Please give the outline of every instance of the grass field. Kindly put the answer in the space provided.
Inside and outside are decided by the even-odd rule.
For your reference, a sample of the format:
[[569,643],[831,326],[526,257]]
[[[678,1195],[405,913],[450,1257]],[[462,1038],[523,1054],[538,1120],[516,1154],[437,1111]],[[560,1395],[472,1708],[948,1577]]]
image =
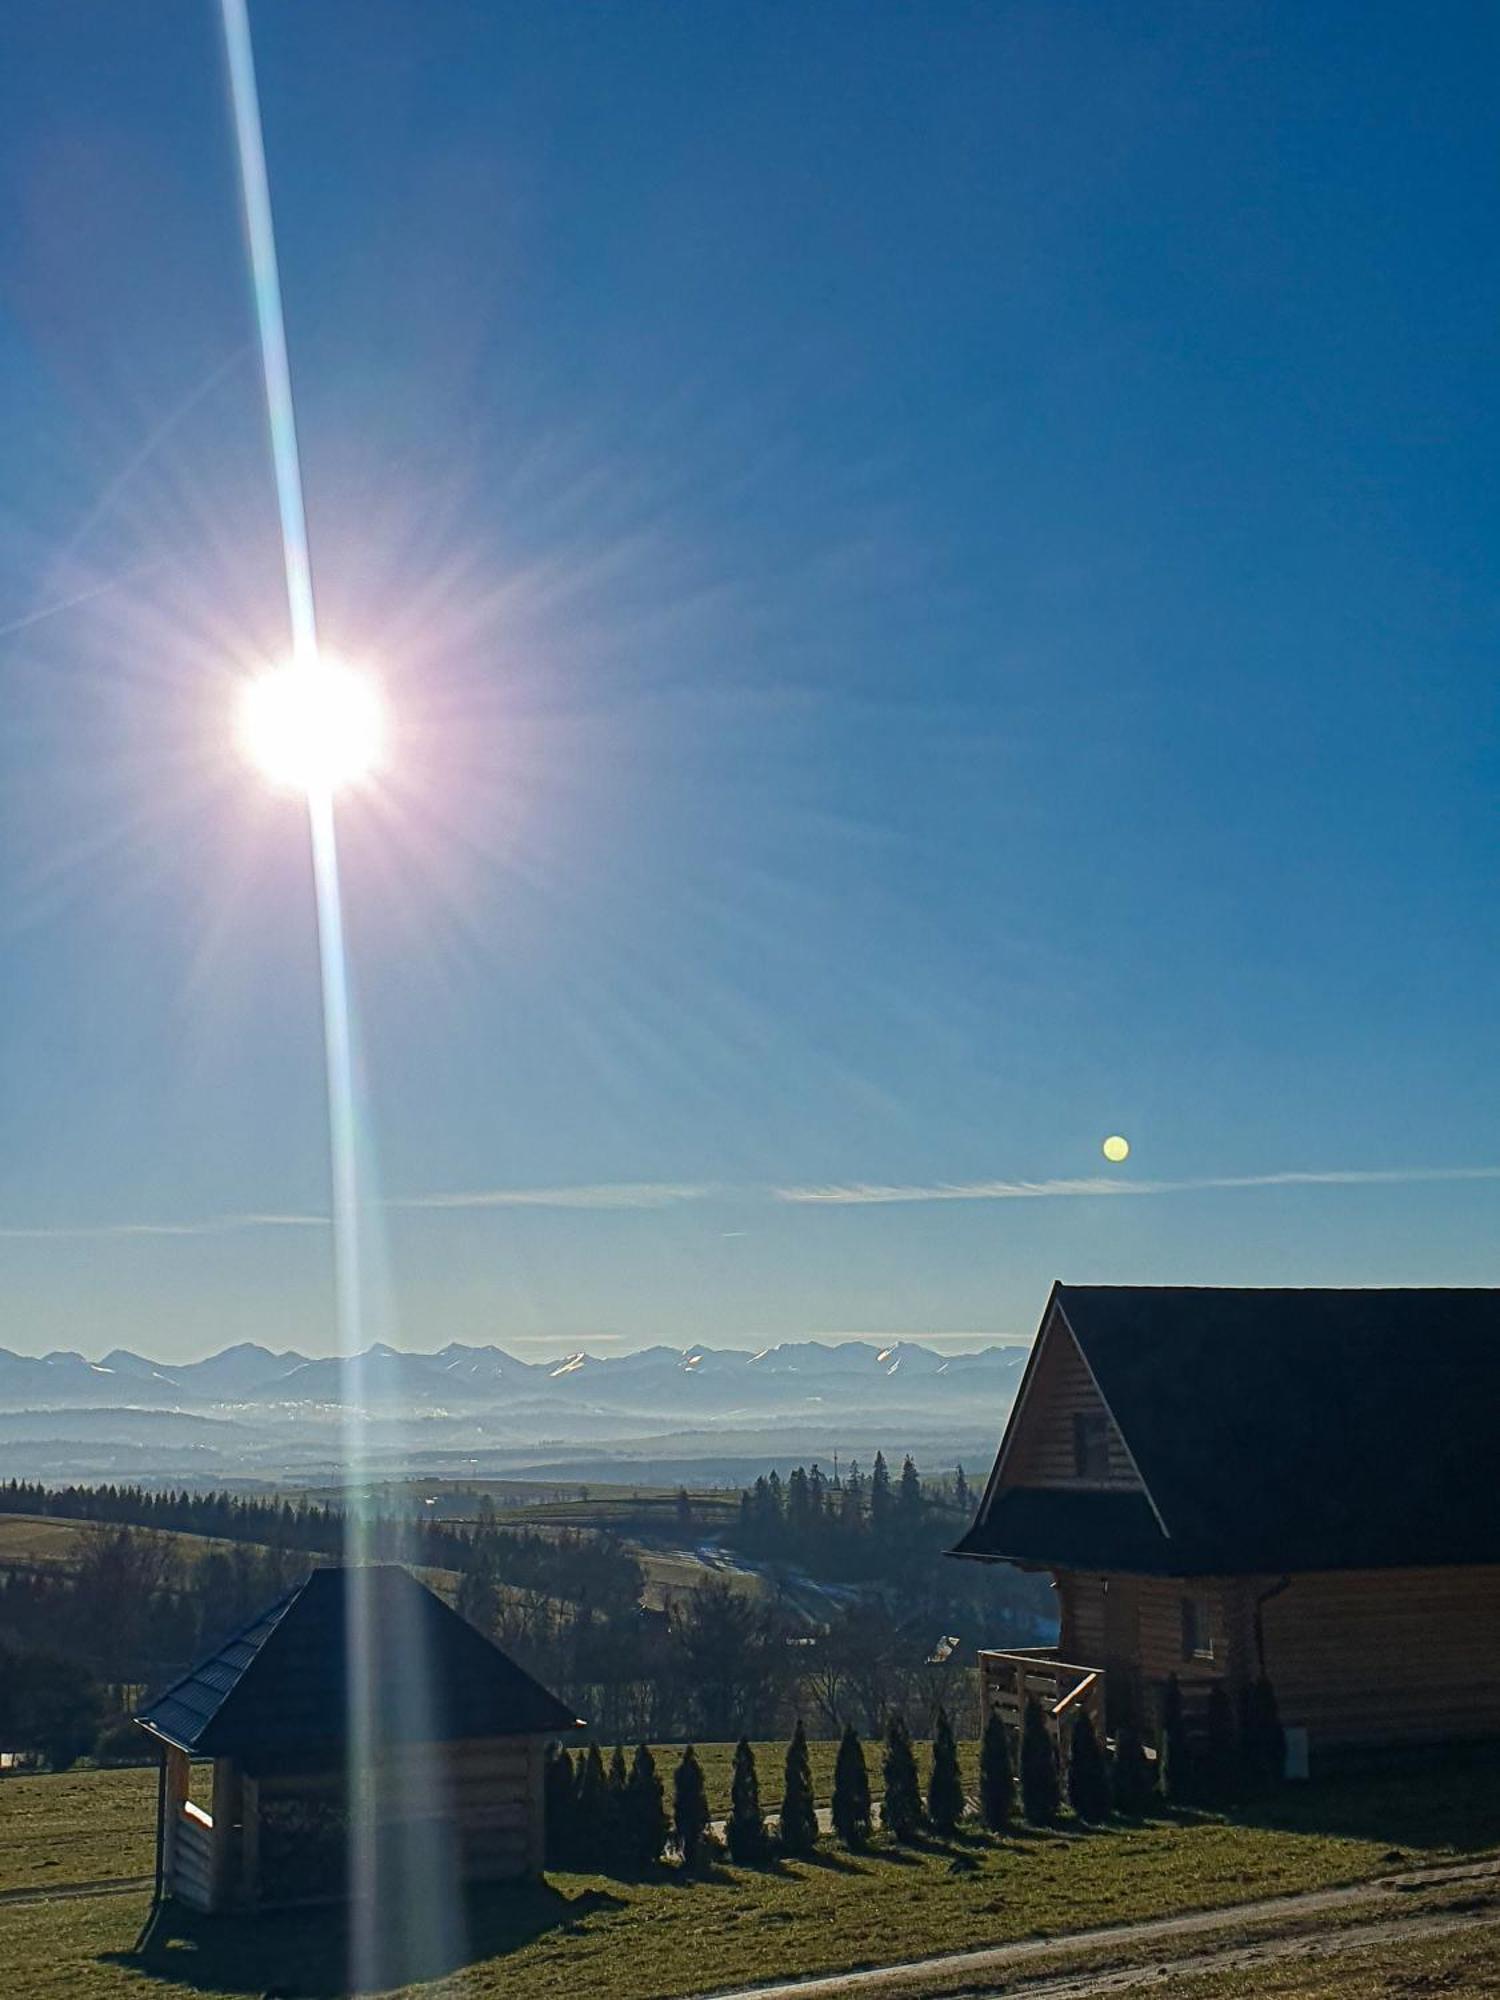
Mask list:
[[[91,1534],[98,1533],[97,1524],[45,1516],[0,1513],[0,1566],[24,1566],[35,1569],[68,1571],[78,1566]],[[167,1530],[164,1535],[184,1561],[191,1564],[213,1550],[230,1551],[236,1546],[232,1541]]]
[[[413,1963],[411,1938],[387,1939],[389,1984],[434,2000],[660,2000],[749,1981],[903,1958],[1329,1886],[1389,1871],[1397,1855],[1412,1863],[1489,1850],[1500,1840],[1500,1763],[1472,1758],[1439,1769],[1344,1780],[1290,1791],[1254,1821],[1159,1822],[1101,1832],[1024,1833],[1000,1843],[978,1837],[902,1853],[880,1843],[868,1856],[848,1857],[828,1843],[818,1860],[761,1871],[718,1869],[709,1880],[686,1882],[672,1869],[648,1883],[557,1873],[544,1884],[474,1896],[466,1906],[463,1938],[434,1960]],[[255,1995],[277,1985],[305,1996],[343,1991],[343,1935],[330,1916],[174,1923],[144,1964],[127,1957],[145,1902],[134,1894],[11,1905],[3,1910],[5,1976],[18,1994],[102,2000],[174,1989],[207,1997]],[[118,1878],[150,1865],[151,1774],[118,1772],[0,1782],[0,1849],[7,1883],[82,1880],[101,1860]],[[1371,1971],[1355,1961],[1316,1969],[1323,1984],[1255,1985],[1262,1992],[1375,1994],[1426,1989],[1330,1983]],[[701,1753],[719,1804],[724,1801],[730,1749],[712,1745]],[[1237,1989],[1200,1980],[1191,2000],[1208,2000]],[[820,1794],[826,1799],[827,1746],[815,1746]],[[1482,1953],[1483,1942],[1451,1941],[1453,1954]],[[761,1761],[769,1780],[780,1762],[774,1751]],[[1290,1965],[1275,1974],[1291,1981],[1307,1971]]]

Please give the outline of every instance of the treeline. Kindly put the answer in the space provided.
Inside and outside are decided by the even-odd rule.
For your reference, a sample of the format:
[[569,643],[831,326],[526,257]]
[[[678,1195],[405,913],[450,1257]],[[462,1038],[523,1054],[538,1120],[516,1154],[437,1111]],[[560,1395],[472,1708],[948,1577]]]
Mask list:
[[817,1464],[795,1468],[784,1482],[774,1470],[741,1493],[737,1519],[724,1539],[737,1550],[762,1559],[792,1563],[826,1577],[856,1581],[900,1581],[952,1544],[967,1523],[972,1504],[968,1483],[961,1466],[950,1481],[923,1481],[910,1454],[905,1458],[899,1477],[893,1480],[883,1453],[877,1453],[868,1477],[855,1461],[828,1477]]
[[[322,1561],[375,1557],[447,1574],[459,1611],[613,1740],[726,1740],[777,1735],[800,1713],[817,1732],[834,1737],[848,1724],[870,1733],[896,1708],[929,1721],[940,1705],[976,1731],[974,1646],[1028,1643],[1045,1634],[1050,1598],[1041,1579],[937,1560],[961,1522],[960,1486],[924,1486],[909,1465],[890,1493],[892,1533],[875,1531],[886,1518],[882,1461],[866,1487],[857,1470],[822,1489],[816,1471],[760,1486],[777,1495],[783,1549],[802,1548],[809,1572],[818,1566],[790,1526],[802,1523],[803,1489],[826,1521],[833,1501],[867,1524],[834,1529],[892,1557],[861,1584],[784,1588],[771,1562],[769,1580],[709,1578],[648,1604],[642,1563],[612,1531],[367,1515],[356,1523],[331,1506],[224,1494],[154,1493],[131,1485],[53,1489],[15,1480],[0,1487],[0,1511],[82,1522],[77,1562],[66,1571],[14,1559],[0,1574],[0,1644],[19,1660],[8,1708],[0,1706],[0,1749],[39,1750],[51,1761],[86,1750],[90,1728],[130,1711],[144,1690],[164,1686]],[[52,1708],[23,1687],[70,1686],[77,1727],[59,1733]]]

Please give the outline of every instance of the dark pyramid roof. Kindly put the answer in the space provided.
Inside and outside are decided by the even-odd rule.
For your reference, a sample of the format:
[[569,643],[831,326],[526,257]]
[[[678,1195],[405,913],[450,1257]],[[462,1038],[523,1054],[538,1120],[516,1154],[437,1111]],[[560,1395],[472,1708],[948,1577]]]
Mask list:
[[[1500,1290],[1311,1290],[1055,1286],[1052,1299],[1078,1341],[1168,1533],[1150,1532],[1140,1503],[1123,1508],[1119,1496],[1006,1491],[960,1545],[960,1552],[1184,1575],[1500,1562],[1500,1481],[1493,1471],[1500,1437]],[[1068,1505],[1093,1501],[1093,1514]]]
[[152,1733],[198,1756],[228,1755],[255,1764],[294,1754],[335,1756],[347,1742],[352,1624],[355,1619],[372,1650],[372,1730],[377,1744],[559,1733],[579,1726],[568,1709],[403,1567],[383,1566],[319,1568],[143,1710],[137,1719]]

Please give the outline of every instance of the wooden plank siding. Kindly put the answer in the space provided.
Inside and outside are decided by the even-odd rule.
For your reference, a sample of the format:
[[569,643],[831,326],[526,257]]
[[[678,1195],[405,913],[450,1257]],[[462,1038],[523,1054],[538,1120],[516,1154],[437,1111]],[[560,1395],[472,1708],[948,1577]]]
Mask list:
[[[1142,1486],[1118,1428],[1108,1414],[1073,1335],[1061,1321],[1050,1322],[1026,1391],[1024,1416],[1018,1412],[1016,1433],[999,1485],[1061,1488],[1141,1492]],[[1074,1416],[1087,1413],[1104,1416],[1107,1425],[1108,1469],[1105,1478],[1080,1478],[1075,1465]]]
[[[1498,1567],[1308,1573],[1284,1582],[1272,1577],[1180,1579],[1057,1572],[1062,1657],[1103,1666],[1111,1677],[1134,1680],[1150,1720],[1161,1685],[1175,1673],[1192,1714],[1213,1681],[1222,1680],[1233,1693],[1262,1670],[1256,1635],[1257,1602],[1264,1636],[1264,1662],[1285,1725],[1308,1729],[1312,1752],[1356,1746],[1500,1737],[1500,1571]],[[1185,1654],[1183,1604],[1194,1599],[1212,1643],[1211,1656]]]
[[1396,1743],[1471,1739],[1500,1735],[1500,1566],[1304,1573],[1262,1607],[1267,1672],[1275,1688],[1283,1722],[1308,1728],[1312,1750],[1369,1742]]
[[1104,1577],[1059,1571],[1056,1578],[1059,1618],[1058,1652],[1065,1660],[1102,1665],[1105,1657],[1105,1628]]

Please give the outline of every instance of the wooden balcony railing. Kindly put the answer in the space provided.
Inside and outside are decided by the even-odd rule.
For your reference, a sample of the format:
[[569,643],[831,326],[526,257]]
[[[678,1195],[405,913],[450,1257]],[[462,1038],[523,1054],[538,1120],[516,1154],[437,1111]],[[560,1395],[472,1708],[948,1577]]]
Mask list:
[[1009,1727],[1018,1732],[1027,1700],[1035,1700],[1054,1728],[1059,1728],[1082,1709],[1087,1711],[1103,1741],[1105,1676],[1103,1667],[1061,1660],[1055,1649],[1034,1649],[1025,1651],[981,1651],[979,1655],[981,1707],[983,1714],[996,1707]]

